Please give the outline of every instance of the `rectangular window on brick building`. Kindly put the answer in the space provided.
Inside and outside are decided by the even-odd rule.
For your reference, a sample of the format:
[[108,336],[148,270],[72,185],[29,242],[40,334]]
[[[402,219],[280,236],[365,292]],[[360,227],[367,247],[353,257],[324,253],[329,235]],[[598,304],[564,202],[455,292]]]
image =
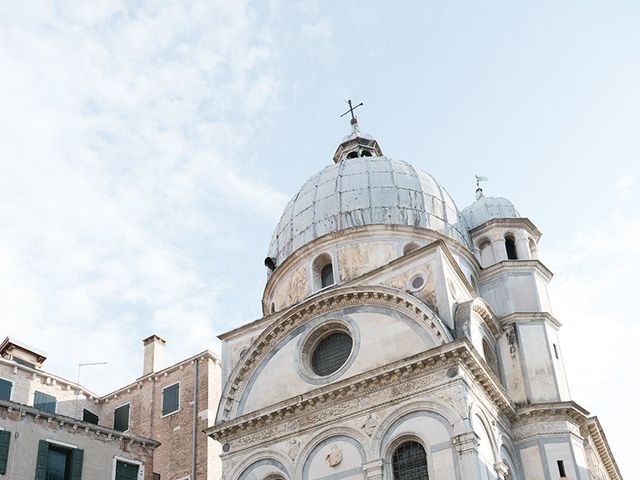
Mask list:
[[137,480],[138,477],[139,467],[138,465],[123,461],[117,460],[116,465],[114,480]]
[[82,449],[66,447],[51,443],[45,440],[39,442],[36,466],[36,479],[48,479],[82,480],[83,452]]
[[39,391],[34,391],[34,399],[33,406],[38,409],[51,413],[55,413],[56,409],[56,404],[57,400],[56,397]]
[[114,420],[113,429],[120,431],[125,431],[129,429],[130,404],[128,403],[119,407],[114,410]]
[[99,419],[98,415],[97,415],[86,409],[83,409],[83,416],[82,420],[85,422],[90,423],[96,425],[98,425]]
[[162,392],[163,397],[162,410],[162,415],[164,416],[179,410],[179,393],[180,387],[179,383],[177,383],[164,388]]
[[11,432],[4,430],[0,430],[0,475],[5,475],[7,470],[7,466],[9,454],[9,450],[11,437]]
[[0,379],[0,400],[4,400],[8,401],[11,400],[11,395],[13,384],[10,380]]

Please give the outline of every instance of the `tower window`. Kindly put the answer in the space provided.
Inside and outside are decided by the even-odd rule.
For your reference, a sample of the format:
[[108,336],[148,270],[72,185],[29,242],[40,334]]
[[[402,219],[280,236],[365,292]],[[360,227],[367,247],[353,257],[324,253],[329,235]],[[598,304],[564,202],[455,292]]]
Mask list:
[[560,478],[567,478],[564,464],[563,460],[558,460],[557,462],[558,470]]
[[422,445],[415,441],[407,441],[398,446],[394,452],[392,460],[393,480],[428,480],[427,460],[425,451]]
[[514,260],[518,259],[516,247],[515,239],[512,235],[508,235],[506,236],[505,237],[505,245],[507,253],[507,258],[510,260]]
[[558,349],[556,344],[554,342],[553,347],[553,348],[556,360],[557,359],[559,359],[559,354]]
[[347,154],[347,158],[350,159],[357,158],[358,156],[358,152],[356,151],[352,151]]

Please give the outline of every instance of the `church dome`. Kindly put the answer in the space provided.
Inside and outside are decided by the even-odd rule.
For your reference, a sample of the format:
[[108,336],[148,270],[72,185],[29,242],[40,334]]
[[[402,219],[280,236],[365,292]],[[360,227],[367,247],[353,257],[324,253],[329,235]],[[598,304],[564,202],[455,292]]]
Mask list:
[[455,239],[465,245],[469,245],[467,228],[453,200],[441,185],[429,174],[415,168],[405,161],[391,159],[383,156],[364,155],[360,157],[343,157],[335,164],[325,168],[308,180],[288,204],[273,235],[269,249],[269,255],[277,266],[296,250],[322,236],[349,228],[370,225],[397,225],[418,227],[436,231]]
[[470,230],[492,219],[499,218],[519,218],[520,216],[512,202],[505,198],[499,197],[484,197],[481,189],[478,189],[478,199],[472,204],[464,209],[461,214]]

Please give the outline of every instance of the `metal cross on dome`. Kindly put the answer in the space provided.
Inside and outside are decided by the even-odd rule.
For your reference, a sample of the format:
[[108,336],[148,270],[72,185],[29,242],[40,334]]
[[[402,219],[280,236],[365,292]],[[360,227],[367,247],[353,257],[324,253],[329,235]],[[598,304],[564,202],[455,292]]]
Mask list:
[[342,117],[350,113],[351,114],[351,118],[350,122],[353,127],[354,127],[358,124],[357,118],[354,114],[354,110],[361,106],[363,106],[363,102],[362,102],[355,106],[352,105],[352,101],[349,99],[347,102],[349,106],[349,110],[343,113],[343,114],[339,116]]

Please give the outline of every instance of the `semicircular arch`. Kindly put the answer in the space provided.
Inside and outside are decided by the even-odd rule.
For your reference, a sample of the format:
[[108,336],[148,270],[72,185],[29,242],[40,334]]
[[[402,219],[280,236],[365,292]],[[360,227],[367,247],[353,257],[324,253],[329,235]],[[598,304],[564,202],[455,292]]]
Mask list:
[[220,422],[237,416],[241,398],[247,386],[262,363],[270,357],[279,343],[297,329],[320,315],[351,306],[383,306],[405,314],[416,322],[433,341],[437,346],[454,340],[444,323],[435,312],[424,303],[415,297],[397,289],[379,286],[371,287],[352,286],[328,290],[292,309],[269,326],[257,337],[230,374],[223,390],[217,413],[216,421]]

